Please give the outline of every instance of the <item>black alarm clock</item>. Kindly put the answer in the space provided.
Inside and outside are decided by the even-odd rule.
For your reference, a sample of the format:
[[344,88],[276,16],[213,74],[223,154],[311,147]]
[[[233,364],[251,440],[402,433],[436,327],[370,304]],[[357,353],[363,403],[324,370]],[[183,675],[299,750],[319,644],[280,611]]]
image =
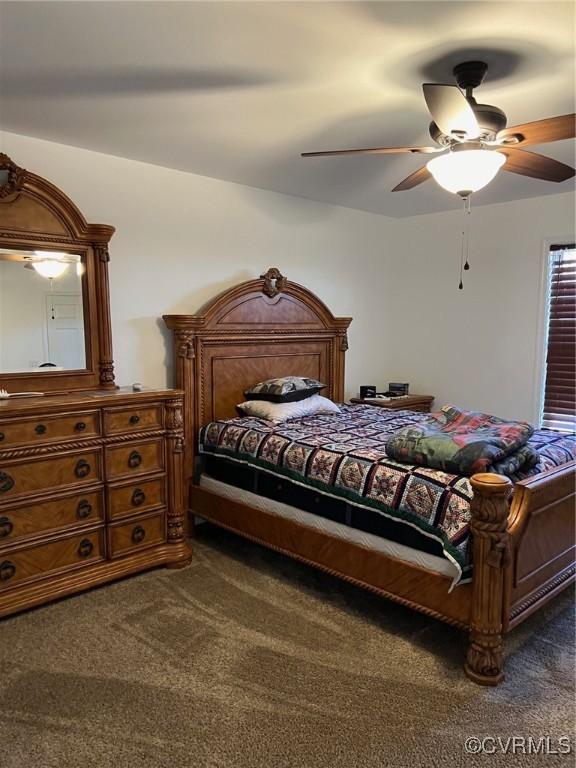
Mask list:
[[376,395],[376,386],[366,385],[360,387],[360,399],[374,398]]

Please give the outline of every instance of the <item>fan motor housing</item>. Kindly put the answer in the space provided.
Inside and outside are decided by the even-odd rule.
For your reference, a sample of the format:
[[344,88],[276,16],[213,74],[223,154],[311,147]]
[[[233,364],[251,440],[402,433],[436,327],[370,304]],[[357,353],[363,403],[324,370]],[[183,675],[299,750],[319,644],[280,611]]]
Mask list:
[[[496,106],[485,104],[478,104],[472,98],[470,104],[474,112],[481,130],[480,138],[487,140],[493,140],[498,132],[507,126],[507,118],[504,112]],[[431,122],[429,128],[430,135],[433,140],[442,145],[447,146],[452,142],[453,138],[444,134],[438,127],[435,122]]]
[[485,104],[472,103],[471,106],[483,133],[486,132],[494,135],[507,126],[507,118],[504,112],[496,106]]

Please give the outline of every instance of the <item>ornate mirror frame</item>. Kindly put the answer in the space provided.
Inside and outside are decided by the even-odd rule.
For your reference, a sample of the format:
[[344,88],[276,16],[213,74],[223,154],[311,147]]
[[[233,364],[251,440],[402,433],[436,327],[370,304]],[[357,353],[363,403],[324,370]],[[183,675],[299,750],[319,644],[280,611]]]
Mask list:
[[112,349],[108,272],[108,244],[115,230],[109,225],[89,224],[74,203],[61,191],[47,180],[19,167],[6,155],[0,153],[0,248],[12,248],[20,250],[36,250],[65,251],[81,255],[85,268],[83,279],[83,296],[86,349],[86,369],[56,372],[46,374],[31,372],[0,374],[0,387],[9,391],[67,392],[71,391],[115,388]]

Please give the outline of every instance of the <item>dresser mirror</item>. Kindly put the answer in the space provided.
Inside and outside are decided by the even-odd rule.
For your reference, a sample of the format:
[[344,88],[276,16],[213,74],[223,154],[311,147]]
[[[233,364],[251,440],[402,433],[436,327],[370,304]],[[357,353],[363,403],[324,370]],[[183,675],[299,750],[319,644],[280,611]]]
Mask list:
[[0,388],[10,393],[35,391],[45,393],[114,388],[108,280],[108,243],[114,231],[112,226],[88,224],[76,205],[52,183],[20,167],[5,155],[0,154]]
[[25,373],[52,373],[69,370],[85,370],[87,366],[84,315],[83,278],[85,267],[80,255],[64,252],[18,250],[3,248],[0,252],[0,374]]

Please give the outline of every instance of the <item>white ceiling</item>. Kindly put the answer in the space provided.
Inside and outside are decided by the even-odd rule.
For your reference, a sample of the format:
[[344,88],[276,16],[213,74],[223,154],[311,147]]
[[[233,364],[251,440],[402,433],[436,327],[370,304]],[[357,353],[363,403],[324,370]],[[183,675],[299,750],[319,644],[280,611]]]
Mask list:
[[[427,128],[429,120],[421,92],[422,81],[451,82],[451,68],[457,61],[482,57],[491,65],[486,83],[477,94],[479,100],[503,107],[511,124],[574,112],[574,4],[570,2],[414,2],[392,2],[1,2],[0,7],[0,124],[6,130],[249,185],[398,217],[455,208],[460,201],[430,181],[411,191],[393,193],[388,190],[428,159],[421,155],[300,159],[300,151],[352,147],[429,143]],[[554,184],[501,172],[497,179],[477,195],[477,205],[559,192],[573,188],[572,181]],[[574,163],[573,141],[534,148],[565,162]]]

